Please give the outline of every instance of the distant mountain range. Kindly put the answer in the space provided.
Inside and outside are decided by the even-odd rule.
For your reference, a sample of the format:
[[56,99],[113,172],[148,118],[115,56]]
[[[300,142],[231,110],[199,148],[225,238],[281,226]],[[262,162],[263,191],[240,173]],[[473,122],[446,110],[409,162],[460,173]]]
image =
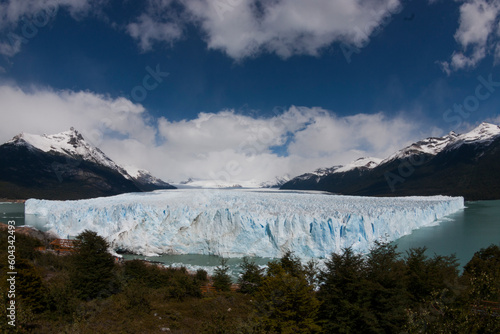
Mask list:
[[17,199],[35,198],[64,200],[71,199],[80,199],[114,195],[123,193],[147,191],[159,189],[175,189],[171,185],[153,176],[148,171],[131,168],[125,169],[114,162],[99,149],[86,142],[82,135],[72,128],[72,130],[52,135],[35,135],[23,133],[16,136],[11,140],[0,146],[0,198]]
[[280,188],[283,184],[287,183],[291,179],[289,175],[284,175],[286,176],[279,177],[275,177],[274,180],[269,181],[260,183],[260,185],[258,185],[262,188]]
[[322,169],[296,177],[282,185],[280,189],[318,190],[347,195],[378,196],[444,195],[463,196],[468,200],[479,200],[500,199],[500,127],[489,123],[482,123],[476,129],[464,134],[458,134],[451,132],[443,137],[431,137],[412,144],[398,151],[384,160],[373,158],[361,158],[346,166],[338,166]]
[[286,175],[282,177],[276,177],[270,181],[262,182],[254,179],[245,181],[241,180],[237,180],[209,179],[204,179],[190,178],[175,185],[179,188],[208,189],[226,189],[249,188],[278,188],[285,183],[290,180],[290,176]]
[[[500,199],[500,126],[482,122],[476,129],[464,134],[451,133],[442,137],[431,137],[412,144],[396,152],[385,159],[361,158],[347,165],[318,169],[291,179],[287,176],[263,183],[252,181],[188,180],[178,186],[198,188],[277,187],[281,189],[318,190],[347,195],[374,196],[446,195],[463,196],[468,200]],[[0,146],[0,199],[22,199],[33,198],[65,200],[91,198],[131,192],[149,191],[159,189],[176,189],[172,185],[157,178],[147,171],[128,166],[123,167],[115,163],[98,148],[87,143],[82,135],[73,129],[54,135],[35,135],[22,133]]]

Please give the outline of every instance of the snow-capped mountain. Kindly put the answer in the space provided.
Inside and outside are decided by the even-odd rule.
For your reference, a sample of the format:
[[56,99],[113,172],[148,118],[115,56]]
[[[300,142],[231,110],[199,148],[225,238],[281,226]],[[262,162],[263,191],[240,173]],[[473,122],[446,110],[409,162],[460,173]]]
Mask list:
[[0,197],[11,198],[23,198],[32,197],[58,199],[77,199],[113,195],[126,192],[146,191],[156,189],[169,189],[174,188],[166,183],[153,177],[148,171],[142,171],[137,175],[132,176],[121,166],[117,164],[103,153],[100,149],[88,143],[79,132],[72,128],[68,131],[52,135],[36,135],[24,133],[17,135],[11,140],[0,146]]
[[288,175],[284,175],[286,176],[278,177],[278,176],[274,178],[274,180],[264,182],[260,183],[260,187],[263,188],[278,188],[280,187],[291,179],[292,178]]
[[344,165],[338,165],[328,168],[320,168],[310,173],[306,173],[298,176],[282,184],[283,189],[294,189],[290,187],[294,184],[306,183],[310,184],[318,183],[326,177],[336,174],[343,175],[348,172],[354,171],[358,177],[358,174],[374,168],[379,165],[382,160],[377,158],[371,157],[362,157],[348,164]]
[[400,159],[409,157],[418,154],[423,154],[436,155],[444,150],[457,148],[459,146],[465,144],[487,144],[492,142],[496,137],[500,135],[500,127],[493,124],[483,122],[471,131],[464,134],[457,134],[453,131],[442,137],[431,137],[412,144],[398,151],[389,157],[382,161],[382,164],[389,162],[395,159]]
[[58,154],[79,160],[83,160],[95,163],[102,166],[116,170],[126,178],[132,180],[132,178],[123,167],[118,165],[108,157],[98,148],[93,146],[87,142],[79,132],[72,127],[69,131],[62,132],[57,134],[49,135],[38,135],[23,133],[17,135],[5,144],[24,145],[30,149],[37,149],[43,152],[54,154]]
[[341,173],[349,171],[356,169],[372,169],[376,167],[381,163],[382,159],[371,157],[363,157],[354,161],[349,164],[342,166],[334,170],[333,173]]
[[436,155],[444,149],[451,143],[455,143],[460,136],[452,131],[448,135],[441,137],[430,137],[412,144],[396,152],[387,158],[383,160],[383,163],[386,163],[396,159],[402,159],[407,158],[413,155],[422,154]]
[[152,175],[149,171],[131,166],[125,166],[124,168],[126,171],[132,178],[137,185],[144,191],[148,191],[160,189],[175,189],[175,187],[164,181]]
[[500,126],[489,123],[482,122],[478,127],[467,133],[458,136],[456,140],[446,147],[446,149],[454,149],[464,144],[475,144],[488,145],[500,137]]
[[282,185],[282,189],[322,190],[337,193],[355,195],[381,195],[385,196],[428,195],[442,194],[463,196],[469,199],[500,199],[500,127],[496,125],[487,123],[482,123],[471,131],[463,134],[459,134],[452,132],[442,137],[431,137],[412,144],[400,150],[383,160],[375,159],[366,165],[360,167],[365,161],[360,159],[353,163],[346,166],[336,166],[329,169],[321,169],[315,172],[301,175]]
[[319,168],[314,171],[310,173],[306,173],[296,177],[298,178],[296,179],[305,180],[310,180],[314,179],[317,183],[323,177],[330,174],[334,173],[338,168],[344,167],[341,165],[331,167],[327,168]]

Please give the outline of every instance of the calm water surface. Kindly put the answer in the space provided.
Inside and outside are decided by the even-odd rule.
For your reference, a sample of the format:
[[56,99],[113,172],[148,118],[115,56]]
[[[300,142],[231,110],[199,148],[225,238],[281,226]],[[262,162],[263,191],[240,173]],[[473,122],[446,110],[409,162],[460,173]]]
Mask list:
[[490,201],[466,202],[464,210],[448,216],[437,225],[423,228],[413,231],[412,234],[402,237],[394,242],[398,247],[398,251],[405,253],[409,248],[423,247],[427,247],[427,254],[431,256],[435,254],[444,255],[456,254],[461,267],[464,266],[479,249],[487,247],[492,244],[500,245],[500,200]]
[[25,225],[25,220],[24,203],[0,203],[0,222],[6,224],[10,220],[16,221],[16,225]]

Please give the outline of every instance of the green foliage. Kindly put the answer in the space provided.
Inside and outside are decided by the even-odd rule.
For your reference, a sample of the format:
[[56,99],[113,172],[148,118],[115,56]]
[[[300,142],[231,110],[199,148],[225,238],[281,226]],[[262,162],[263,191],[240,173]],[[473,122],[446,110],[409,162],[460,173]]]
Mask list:
[[437,293],[432,293],[430,297],[421,303],[417,309],[408,309],[408,321],[404,328],[409,334],[418,333],[447,333],[451,334],[460,333],[500,333],[500,316],[498,309],[494,310],[491,306],[484,304],[475,304],[467,299],[462,299],[450,300],[446,295]]
[[316,333],[322,331],[316,322],[319,306],[319,302],[316,298],[313,289],[308,283],[300,261],[288,251],[280,261],[274,261],[269,263],[267,273],[255,295],[255,305],[257,313],[257,321],[261,329],[267,332],[288,333]]
[[452,294],[453,288],[457,283],[458,275],[456,256],[442,256],[436,255],[432,258],[428,258],[425,254],[426,248],[417,248],[411,249],[407,252],[406,263],[406,272],[405,277],[407,289],[414,304],[422,301],[426,299],[434,292],[440,292],[446,289]]
[[223,258],[222,257],[220,265],[215,269],[213,277],[212,276],[213,282],[213,286],[219,291],[230,291],[231,286],[232,282],[230,277],[228,274],[229,268],[227,265],[227,259]]
[[399,253],[396,252],[396,247],[386,243],[376,243],[376,246],[371,251],[366,259],[366,281],[365,292],[367,295],[369,309],[376,320],[372,324],[372,328],[374,332],[380,332],[389,333],[396,332],[405,324],[406,318],[406,312],[405,308],[408,303],[408,296],[403,278],[405,270],[405,265],[403,261],[399,259]]
[[72,257],[73,263],[73,267],[71,273],[71,278],[72,286],[77,293],[78,297],[85,300],[89,300],[100,297],[105,298],[117,291],[117,282],[114,273],[115,264],[112,255],[108,253],[109,246],[105,239],[99,236],[96,232],[86,230],[77,236],[76,241],[75,253]]
[[[77,254],[62,257],[49,253],[37,253],[25,246],[16,260],[17,279],[16,284],[17,327],[13,330],[0,321],[0,332],[67,333],[116,333],[169,331],[181,333],[421,333],[500,333],[500,247],[494,246],[479,250],[466,266],[463,275],[459,278],[454,257],[426,256],[424,248],[412,249],[401,259],[394,246],[379,243],[368,255],[360,255],[347,248],[342,254],[333,254],[319,274],[316,263],[311,261],[305,265],[290,251],[280,259],[269,263],[265,275],[253,261],[244,258],[242,266],[243,273],[239,280],[243,293],[210,294],[201,299],[200,285],[208,278],[203,269],[192,275],[184,268],[167,268],[139,260],[127,261],[122,265],[115,267],[104,240],[92,232],[86,231],[79,238]],[[106,292],[93,295],[104,297],[115,292],[111,298],[89,298],[82,295],[101,283],[103,275],[94,274],[99,268],[110,274],[111,283],[95,290]],[[216,279],[228,288],[231,284],[225,259],[216,270]],[[1,287],[5,290],[6,248],[0,250]],[[37,246],[39,242],[24,235],[25,245]],[[122,290],[116,289],[116,275],[122,285]],[[84,284],[90,277],[95,277],[95,284]],[[0,311],[0,316],[6,319],[6,311],[4,306]],[[2,295],[0,301],[5,306],[6,298]]]
[[490,246],[475,253],[473,257],[464,268],[464,276],[472,282],[473,282],[471,292],[473,298],[479,300],[500,301],[500,247],[495,245],[490,245]]
[[157,289],[167,285],[171,276],[164,270],[162,270],[155,265],[153,265],[145,261],[134,259],[136,260],[126,261],[124,265],[123,274],[126,282],[135,281],[152,288]]
[[313,259],[310,259],[303,267],[304,273],[309,285],[314,288],[317,288],[319,284],[319,272],[320,272],[317,261]]
[[151,311],[151,307],[150,300],[151,289],[137,282],[133,282],[125,287],[123,291],[123,294],[125,298],[125,306],[127,309],[131,309],[135,311],[135,312],[148,313]]
[[204,283],[208,281],[208,272],[203,269],[198,269],[196,272],[195,276],[195,280],[196,280],[201,283]]
[[[22,258],[28,260],[33,260],[39,257],[39,253],[34,249],[37,247],[42,246],[42,242],[35,238],[19,233],[15,233],[15,252],[17,258]],[[7,230],[0,230],[0,252],[6,252],[8,248],[8,235]],[[3,262],[6,257],[2,257],[1,262]]]
[[299,278],[304,276],[305,272],[300,260],[297,256],[294,255],[292,251],[287,251],[279,261],[279,266],[287,273],[294,277],[295,277]]
[[262,283],[263,277],[263,270],[255,262],[250,260],[248,257],[244,257],[243,261],[240,265],[241,269],[242,269],[242,273],[238,280],[239,287],[239,292],[251,294],[255,293]]
[[194,277],[187,274],[187,272],[179,269],[173,268],[169,268],[165,270],[170,277],[170,279],[166,287],[164,288],[166,292],[165,297],[169,298],[173,298],[177,300],[182,300],[187,297],[201,297],[201,293],[200,289],[202,282],[198,280]]
[[41,313],[46,307],[46,299],[45,301],[46,291],[45,286],[43,285],[41,276],[34,266],[26,260],[19,258],[16,263],[17,276],[16,277],[16,288],[17,296],[16,300],[21,302],[34,313]]
[[210,304],[212,311],[209,316],[204,323],[202,327],[202,333],[211,334],[229,334],[238,333],[238,325],[235,320],[231,312],[232,311],[231,304],[228,299],[222,295],[218,295]]
[[362,333],[379,333],[396,332],[403,327],[408,319],[408,308],[417,307],[433,293],[440,293],[442,297],[450,299],[454,297],[458,278],[456,260],[453,255],[449,257],[437,256],[429,258],[424,254],[425,248],[409,250],[406,261],[401,259],[395,246],[378,242],[366,257],[354,253],[349,247],[341,254],[333,254],[330,260],[326,262],[326,270],[320,274],[320,289],[317,295],[322,302],[321,317],[324,322],[324,329],[329,332]]
[[203,281],[189,275],[185,268],[163,268],[153,264],[140,260],[125,261],[123,272],[125,282],[130,284],[134,283],[143,285],[153,289],[161,289],[162,295],[166,298],[172,298],[180,300],[189,296],[197,297],[201,295],[200,288]]
[[[64,271],[59,271],[55,274],[52,274],[53,277],[47,281],[47,298],[51,315],[56,318],[65,318],[70,319],[75,311],[80,301],[75,295],[75,293],[71,286],[69,274]],[[44,254],[50,256],[51,254]]]
[[342,254],[332,254],[330,259],[325,263],[326,269],[320,273],[320,289],[318,293],[318,297],[321,302],[320,317],[323,322],[323,328],[328,332],[334,333],[338,332],[345,333],[368,333],[376,319],[369,309],[369,297],[366,290],[368,282],[365,277],[366,269],[364,258],[359,254],[355,254],[351,248],[345,248]]

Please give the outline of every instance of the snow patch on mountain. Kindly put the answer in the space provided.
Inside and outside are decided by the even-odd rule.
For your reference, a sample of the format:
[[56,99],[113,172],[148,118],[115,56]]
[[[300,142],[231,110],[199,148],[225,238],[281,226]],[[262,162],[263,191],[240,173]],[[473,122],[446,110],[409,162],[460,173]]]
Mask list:
[[361,168],[372,169],[379,165],[382,160],[382,159],[371,157],[364,157],[356,160],[349,164],[343,166],[334,170],[333,173],[340,173],[349,171],[357,168]]
[[483,122],[477,127],[471,131],[467,133],[458,136],[457,140],[445,149],[449,149],[456,148],[464,144],[478,143],[479,144],[485,144],[487,145],[494,141],[496,138],[500,137],[500,126],[488,123]]
[[443,137],[430,137],[412,144],[396,152],[384,160],[382,164],[389,162],[396,159],[402,159],[418,154],[423,154],[436,155],[440,152],[444,150],[450,143],[455,143],[459,135],[452,131],[447,135]]
[[413,155],[422,154],[436,155],[445,150],[454,149],[464,144],[471,144],[475,143],[482,144],[487,144],[491,142],[500,135],[500,127],[493,124],[483,122],[471,131],[464,134],[457,134],[452,131],[448,135],[441,137],[431,137],[412,144],[396,152],[381,162],[381,165],[396,159],[403,159]]
[[44,152],[65,155],[75,159],[88,161],[116,170],[126,178],[131,179],[130,175],[120,166],[115,163],[98,148],[86,142],[81,134],[72,127],[71,130],[51,135],[37,135],[25,133],[22,133],[16,136],[7,143],[13,143],[17,145],[26,145],[29,147],[35,148]]
[[312,172],[303,174],[296,177],[291,180],[304,181],[313,179],[317,184],[324,177],[331,174],[347,172],[352,170],[359,169],[372,169],[376,167],[381,163],[382,159],[371,157],[362,157],[348,164],[344,165],[337,165],[332,167],[326,168],[320,168]]
[[98,148],[88,143],[80,133],[72,127],[71,130],[51,135],[38,135],[23,133],[16,136],[11,140],[7,142],[16,145],[24,145],[31,149],[37,149],[47,153],[59,154],[65,156],[78,160],[85,160],[111,169],[116,171],[126,178],[142,185],[150,185],[160,187],[169,187],[170,185],[162,180],[155,177],[149,172],[143,169],[139,169],[133,166],[129,166],[123,167],[117,164]]
[[274,180],[269,181],[260,183],[259,186],[262,188],[278,188],[280,187],[291,179],[291,178],[287,173],[287,175],[280,177],[276,176]]
[[129,175],[137,182],[141,184],[146,184],[155,186],[160,187],[166,187],[170,186],[170,184],[154,176],[148,171],[143,169],[139,169],[133,166],[128,165],[124,167],[124,168]]

